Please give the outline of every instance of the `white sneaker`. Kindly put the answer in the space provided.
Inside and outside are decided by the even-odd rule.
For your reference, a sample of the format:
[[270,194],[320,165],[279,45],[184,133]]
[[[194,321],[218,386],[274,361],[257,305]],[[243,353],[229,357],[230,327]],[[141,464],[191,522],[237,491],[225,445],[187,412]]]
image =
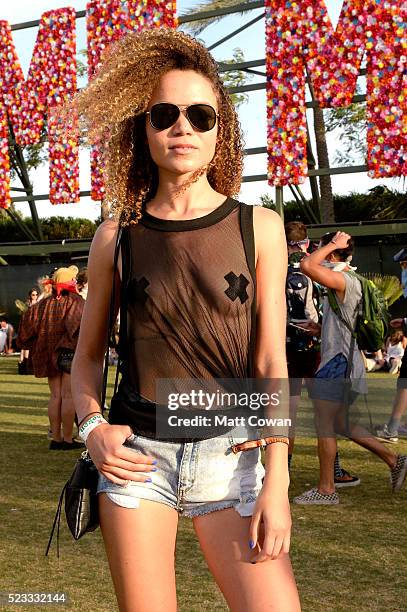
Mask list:
[[384,442],[389,443],[397,443],[398,441],[398,434],[395,432],[391,432],[388,428],[388,426],[389,425],[385,424],[381,427],[377,427],[376,430],[376,438]]

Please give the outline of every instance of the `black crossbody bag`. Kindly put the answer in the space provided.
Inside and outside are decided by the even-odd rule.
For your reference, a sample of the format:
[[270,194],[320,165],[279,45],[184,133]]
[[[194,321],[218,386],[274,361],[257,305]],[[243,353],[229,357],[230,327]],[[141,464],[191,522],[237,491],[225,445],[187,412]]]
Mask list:
[[[47,556],[51,545],[56,526],[57,528],[57,554],[59,558],[59,539],[60,523],[63,501],[65,495],[65,514],[68,526],[74,539],[78,540],[86,533],[94,531],[99,525],[99,518],[97,494],[97,489],[99,473],[86,449],[77,461],[71,476],[64,486],[61,492],[55,517],[45,554]],[[122,229],[119,228],[115,247],[112,286],[109,309],[107,348],[104,365],[101,399],[101,413],[104,414],[108,375],[110,339],[114,325],[114,319],[116,284],[116,272],[122,234]],[[117,366],[115,382],[115,392],[117,387],[119,369]]]

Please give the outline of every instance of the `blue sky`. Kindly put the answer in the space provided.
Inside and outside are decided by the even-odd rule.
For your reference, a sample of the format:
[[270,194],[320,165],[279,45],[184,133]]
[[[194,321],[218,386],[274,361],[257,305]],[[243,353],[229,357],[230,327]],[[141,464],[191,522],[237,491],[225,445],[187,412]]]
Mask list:
[[[248,102],[240,107],[239,115],[244,133],[246,147],[256,147],[265,146],[266,138],[266,119],[265,90],[249,93]],[[77,10],[84,10],[87,0],[35,0],[19,0],[14,3],[1,2],[0,19],[8,20],[10,24],[37,19],[46,11],[70,5]],[[213,54],[218,61],[228,59],[232,56],[234,48],[239,47],[243,50],[246,60],[251,60],[264,58],[265,39],[263,19],[231,40],[214,49]],[[401,183],[390,179],[377,181],[370,179],[363,173],[359,173],[332,177],[333,189],[334,193],[364,192],[378,184],[385,184],[392,188],[401,188]],[[37,203],[40,217],[54,215],[68,215],[95,218],[99,215],[99,204],[91,202],[90,198],[83,198],[80,204],[53,206],[46,201]],[[242,16],[238,15],[228,16],[219,23],[207,28],[199,37],[209,46],[261,13],[262,8]],[[13,36],[23,69],[26,73],[28,68],[38,28],[14,32]],[[274,189],[265,182],[243,184],[239,198],[249,203],[259,203],[259,196],[266,193],[274,197]],[[245,175],[264,174],[266,170],[266,155],[246,157]],[[35,194],[48,193],[48,167],[44,166],[32,174]],[[88,155],[85,150],[80,157],[80,182],[81,190],[89,190],[90,181]],[[342,0],[325,0],[328,11],[332,21],[336,25],[342,4]],[[77,23],[78,49],[86,48],[85,19],[79,19]],[[178,14],[198,4],[187,0],[178,0]],[[338,143],[337,138],[331,134],[328,138],[331,163]],[[311,196],[308,182],[301,187],[306,197]],[[28,203],[17,206],[25,214],[29,214]],[[292,199],[289,189],[285,187],[284,196],[287,200]]]

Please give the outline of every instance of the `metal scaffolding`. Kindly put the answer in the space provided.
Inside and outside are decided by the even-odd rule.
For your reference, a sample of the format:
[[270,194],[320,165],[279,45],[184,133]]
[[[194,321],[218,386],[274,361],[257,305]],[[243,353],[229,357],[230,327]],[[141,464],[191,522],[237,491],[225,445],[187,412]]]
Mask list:
[[[32,232],[19,218],[12,207],[7,212],[19,226],[29,240],[42,240],[42,230],[36,207],[36,202],[49,200],[49,194],[34,194],[28,175],[21,148],[17,146],[11,133],[10,144],[14,151],[18,151],[15,157],[21,173],[20,179],[24,189],[12,187],[12,191],[25,193],[12,198],[12,204],[29,201],[34,227],[37,235],[33,236]],[[255,60],[242,62],[226,63],[219,62],[218,66],[221,73],[238,70],[264,77],[263,81],[238,87],[229,88],[229,93],[246,93],[266,89],[266,72],[255,69],[265,67],[265,58]],[[255,9],[264,9],[265,5],[264,1],[249,1],[233,7],[197,13],[186,16],[180,16],[177,21],[182,24],[251,11]],[[309,167],[308,173],[310,178],[311,184],[315,186],[316,177],[365,172],[367,171],[367,165],[359,165],[329,168],[316,168],[310,145],[308,149]],[[207,48],[211,50],[229,40],[265,17],[266,12],[262,11],[251,20],[230,33]],[[310,218],[314,215],[314,222],[319,221],[307,203],[298,186],[289,186],[295,199],[302,202],[307,210]],[[38,27],[40,20],[35,20],[11,25],[12,32]],[[276,187],[275,203],[277,211],[283,216],[283,187]],[[267,181],[267,173],[261,174],[247,175],[243,177],[243,182]],[[263,154],[267,153],[266,146],[245,149],[246,156]],[[352,102],[362,102],[366,100],[366,95],[355,95]],[[76,19],[86,18],[86,11],[76,11]],[[316,101],[312,100],[306,103],[307,108],[313,108],[319,106]],[[80,197],[90,197],[90,190],[80,191]],[[43,245],[38,247],[40,253],[45,253]],[[358,75],[363,76],[366,72],[363,68]],[[0,254],[4,253],[4,249],[0,249]],[[9,253],[15,250],[13,246]],[[318,195],[318,186],[315,191]],[[388,225],[382,224],[383,228]]]

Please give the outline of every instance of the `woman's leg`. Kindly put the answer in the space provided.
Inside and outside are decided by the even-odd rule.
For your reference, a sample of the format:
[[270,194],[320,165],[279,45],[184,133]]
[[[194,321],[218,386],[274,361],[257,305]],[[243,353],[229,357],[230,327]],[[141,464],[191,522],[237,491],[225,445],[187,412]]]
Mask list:
[[62,375],[62,382],[61,393],[62,397],[61,416],[63,431],[63,438],[65,442],[72,443],[73,426],[75,417],[75,408],[71,392],[70,374],[64,372]]
[[216,511],[194,519],[194,527],[210,570],[222,592],[232,612],[263,612],[267,611],[286,612],[297,612],[301,609],[296,585],[289,556],[288,554],[281,554],[278,559],[255,564],[250,563],[256,552],[249,549],[249,535],[250,517],[242,518],[235,509]]
[[48,414],[51,432],[53,441],[62,441],[61,434],[61,394],[62,374],[48,378],[48,383],[50,390],[50,396],[48,404]]
[[99,493],[100,524],[120,612],[176,612],[177,607],[174,562],[175,547],[178,519],[178,515],[175,510],[163,504],[147,500],[140,500],[140,505],[137,509],[121,507],[110,500],[105,493]]
[[29,350],[25,349],[21,349],[20,353],[20,357],[19,362],[21,363],[25,360],[23,359],[28,359],[29,355]]
[[289,435],[288,458],[288,466],[291,470],[291,465],[294,448],[295,442],[295,437],[296,419],[298,407],[300,399],[300,395],[292,396],[290,394],[289,403],[289,417],[291,420],[290,431]]

